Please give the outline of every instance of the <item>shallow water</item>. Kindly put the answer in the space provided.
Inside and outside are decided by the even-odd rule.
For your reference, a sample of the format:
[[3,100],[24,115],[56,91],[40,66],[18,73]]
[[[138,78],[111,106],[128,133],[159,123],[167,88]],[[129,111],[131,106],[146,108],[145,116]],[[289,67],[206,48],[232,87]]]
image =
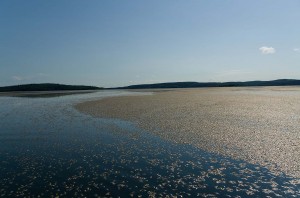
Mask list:
[[234,160],[209,153],[188,145],[172,143],[161,139],[136,127],[131,123],[119,120],[94,118],[80,113],[73,108],[73,104],[86,100],[92,100],[100,97],[138,93],[115,91],[102,91],[102,92],[47,98],[30,98],[0,97],[0,197],[10,197],[39,196],[43,197],[60,196],[76,197],[83,196],[110,196],[114,197],[143,196],[163,196],[167,195],[200,196],[234,197],[238,195],[243,197],[250,196],[282,196],[287,197],[300,196],[299,191],[300,187],[299,180],[285,176],[284,174],[276,175],[265,168],[242,161]]

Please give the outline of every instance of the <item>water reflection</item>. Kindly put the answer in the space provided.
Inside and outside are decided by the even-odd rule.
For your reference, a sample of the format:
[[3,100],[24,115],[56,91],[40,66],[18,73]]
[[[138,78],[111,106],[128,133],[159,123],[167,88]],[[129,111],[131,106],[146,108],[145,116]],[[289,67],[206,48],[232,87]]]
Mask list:
[[78,101],[91,99],[95,97],[124,94],[125,92],[106,92],[87,95],[75,95],[56,98],[0,98],[0,155],[1,159],[0,166],[0,196],[7,197],[41,196],[41,197],[60,196],[76,197],[83,196],[94,197],[101,196],[113,197],[144,196],[173,196],[234,197],[238,195],[242,197],[251,196],[282,196],[286,197],[299,196],[299,180],[282,175],[275,175],[265,168],[240,161],[233,160],[208,153],[187,145],[179,145],[165,141],[140,130],[129,123],[118,120],[99,119],[81,114],[73,109],[71,104]]

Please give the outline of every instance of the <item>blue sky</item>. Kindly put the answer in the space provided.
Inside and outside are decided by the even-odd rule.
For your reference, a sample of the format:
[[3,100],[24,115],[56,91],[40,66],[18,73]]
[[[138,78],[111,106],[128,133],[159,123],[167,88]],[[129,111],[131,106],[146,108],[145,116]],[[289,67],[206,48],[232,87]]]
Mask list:
[[78,0],[50,0],[46,1],[34,0],[0,0],[0,86],[28,83],[41,83],[45,82],[92,85],[108,87],[145,83],[167,82],[174,81],[196,81],[200,82],[211,81],[231,81],[268,80],[282,78],[293,78],[300,79],[300,0],[254,0],[250,1],[230,0],[180,0],[153,0],[149,1],[133,0],[90,0],[86,1]]

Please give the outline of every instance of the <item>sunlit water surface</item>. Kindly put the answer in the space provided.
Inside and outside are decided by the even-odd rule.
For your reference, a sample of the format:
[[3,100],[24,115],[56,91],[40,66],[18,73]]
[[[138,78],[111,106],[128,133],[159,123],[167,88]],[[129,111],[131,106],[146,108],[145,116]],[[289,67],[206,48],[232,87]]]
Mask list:
[[275,175],[265,168],[242,161],[238,161],[205,152],[188,145],[180,145],[162,140],[136,127],[131,123],[119,120],[95,118],[78,112],[72,107],[76,103],[101,97],[131,94],[138,94],[122,91],[101,91],[103,92],[47,98],[0,97],[0,197],[53,197],[60,196],[64,197],[96,196],[116,197],[141,196],[185,196],[219,197],[254,196],[287,197],[300,196],[299,192],[300,186],[295,178],[290,178],[284,175]]

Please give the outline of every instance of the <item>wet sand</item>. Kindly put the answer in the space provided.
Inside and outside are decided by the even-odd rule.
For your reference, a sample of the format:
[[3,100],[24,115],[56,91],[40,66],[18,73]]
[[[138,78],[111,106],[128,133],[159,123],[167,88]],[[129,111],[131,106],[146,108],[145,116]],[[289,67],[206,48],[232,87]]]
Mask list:
[[275,173],[282,172],[290,176],[300,178],[300,87],[248,87],[246,88],[212,88],[190,89],[177,89],[170,91],[165,91],[160,90],[152,95],[138,96],[126,96],[105,98],[97,101],[90,101],[78,104],[74,107],[80,111],[97,117],[114,118],[130,121],[134,123],[139,127],[157,135],[162,138],[181,144],[190,144],[206,151],[230,157],[234,159],[238,159],[245,160],[252,163],[267,167]]

